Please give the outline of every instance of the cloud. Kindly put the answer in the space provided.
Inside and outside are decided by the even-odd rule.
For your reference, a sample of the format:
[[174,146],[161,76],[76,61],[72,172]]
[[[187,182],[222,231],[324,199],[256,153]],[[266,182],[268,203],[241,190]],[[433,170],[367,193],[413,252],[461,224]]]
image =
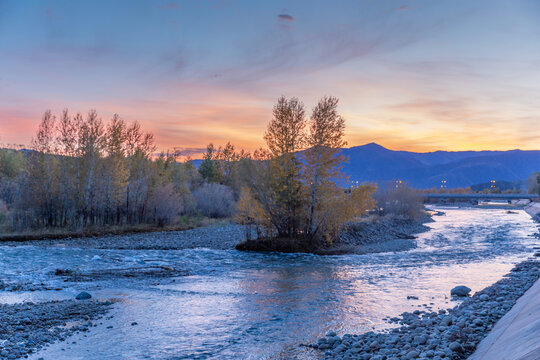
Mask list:
[[206,152],[206,148],[204,147],[175,147],[174,150],[179,152],[181,157],[182,156],[186,157],[189,156],[198,155],[202,154]]
[[396,10],[401,11],[406,10],[410,10],[410,7],[407,5],[403,5],[397,8],[396,9]]
[[291,22],[295,21],[295,19],[292,15],[286,14],[279,14],[277,16],[279,20]]

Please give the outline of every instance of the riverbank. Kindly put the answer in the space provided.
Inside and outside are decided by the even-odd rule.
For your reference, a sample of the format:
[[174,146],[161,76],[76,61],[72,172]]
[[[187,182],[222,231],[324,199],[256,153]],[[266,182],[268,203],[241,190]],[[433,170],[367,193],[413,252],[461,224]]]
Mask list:
[[135,250],[176,250],[198,248],[207,248],[223,250],[228,249],[233,249],[235,245],[244,239],[245,230],[242,226],[227,222],[221,222],[210,225],[187,230],[134,233],[119,235],[110,235],[95,237],[87,237],[29,240],[24,242],[14,241],[5,241],[0,243],[2,245],[13,246],[26,245],[43,246],[48,247],[53,246],[79,248],[110,249]]
[[512,271],[499,281],[467,298],[459,305],[447,311],[431,312],[416,310],[412,313],[403,313],[401,318],[392,318],[388,322],[404,325],[379,333],[370,332],[359,335],[346,334],[340,337],[334,332],[330,332],[316,343],[307,346],[324,351],[324,357],[330,359],[343,359],[352,358],[376,360],[389,359],[407,359],[428,358],[437,360],[444,359],[465,359],[474,352],[478,344],[489,332],[500,318],[509,311],[516,302],[539,278],[540,260],[527,260],[515,266]]
[[404,251],[416,248],[415,235],[430,229],[424,224],[433,221],[427,213],[420,219],[414,220],[392,216],[372,216],[360,219],[357,223],[349,224],[334,243],[309,243],[288,239],[257,239],[242,242],[236,246],[236,250],[249,251],[299,253],[312,253],[322,255],[361,254]]
[[345,254],[362,254],[384,252],[406,251],[415,247],[414,235],[429,230],[425,223],[433,220],[427,215],[420,220],[416,221],[390,216],[381,217],[375,216],[362,219],[356,223],[349,225],[334,244],[318,246],[315,251],[310,248],[301,248],[287,241],[280,242],[273,239],[267,241],[255,240],[245,243],[245,227],[226,221],[219,222],[209,225],[187,230],[163,231],[132,233],[118,235],[112,234],[103,236],[46,238],[37,240],[16,241],[1,241],[1,245],[11,246],[28,245],[51,247],[138,250],[175,250],[199,248],[205,248],[221,250],[234,249],[291,252],[311,252],[322,255]]
[[35,240],[52,240],[110,236],[129,235],[144,233],[183,231],[216,224],[224,223],[226,221],[202,217],[186,217],[177,224],[160,227],[153,225],[146,224],[119,226],[90,227],[82,230],[69,230],[62,228],[58,228],[42,230],[36,230],[18,233],[14,232],[7,232],[0,228],[0,244],[14,242],[23,242]]
[[104,316],[112,305],[110,302],[66,300],[64,301],[52,301],[40,303],[0,304],[0,359],[15,359],[23,357],[35,352],[56,341],[64,341],[68,337],[76,333],[87,332],[92,327],[96,326],[95,321]]

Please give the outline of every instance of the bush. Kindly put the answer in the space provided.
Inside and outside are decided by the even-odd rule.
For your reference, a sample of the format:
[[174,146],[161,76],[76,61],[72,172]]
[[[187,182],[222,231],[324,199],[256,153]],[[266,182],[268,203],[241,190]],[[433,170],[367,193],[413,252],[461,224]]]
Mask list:
[[157,186],[149,202],[149,217],[159,226],[164,226],[175,222],[183,209],[182,199],[180,194],[176,193],[172,184],[167,184],[166,186]]
[[397,185],[389,185],[384,189],[380,189],[375,196],[380,211],[385,215],[389,214],[410,219],[418,220],[423,215],[423,206],[422,195],[416,190],[411,188],[406,184],[401,184]]
[[8,211],[7,207],[4,201],[0,200],[0,225],[2,225],[5,221],[7,219]]
[[536,172],[529,176],[527,180],[528,192],[530,194],[540,194],[540,173]]
[[202,215],[215,218],[223,218],[232,216],[235,210],[235,204],[232,190],[227,186],[215,183],[206,183],[192,193],[196,200],[198,209]]

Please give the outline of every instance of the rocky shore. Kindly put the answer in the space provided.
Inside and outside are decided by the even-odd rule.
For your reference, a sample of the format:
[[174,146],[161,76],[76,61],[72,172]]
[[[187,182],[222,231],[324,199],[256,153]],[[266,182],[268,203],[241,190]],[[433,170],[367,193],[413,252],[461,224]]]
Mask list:
[[415,220],[400,217],[390,216],[381,217],[377,216],[366,218],[358,222],[349,225],[342,233],[336,243],[329,247],[328,251],[342,251],[350,253],[362,254],[371,253],[395,251],[405,251],[416,247],[415,235],[430,230],[425,224],[433,221],[429,215],[425,214],[421,219]]
[[374,216],[363,218],[359,221],[348,225],[334,243],[324,243],[320,244],[306,241],[300,241],[288,239],[257,239],[243,242],[237,245],[235,249],[247,251],[282,252],[288,253],[293,252],[313,253],[319,255],[361,254],[404,251],[416,248],[415,234],[429,230],[425,223],[433,221],[427,213],[421,219],[415,220],[392,216]]
[[23,357],[40,349],[51,343],[58,341],[63,341],[69,336],[78,332],[85,332],[95,325],[94,321],[102,316],[108,311],[112,304],[111,302],[68,300],[64,301],[54,301],[39,303],[28,302],[20,304],[0,304],[0,359],[15,359]]
[[331,331],[316,342],[307,346],[320,350],[324,358],[331,359],[393,360],[416,359],[465,359],[474,352],[479,342],[484,338],[494,325],[539,278],[540,261],[529,260],[519,264],[500,281],[478,292],[452,309],[429,312],[417,310],[411,313],[403,313],[401,317],[389,319],[389,323],[397,323],[403,325],[380,333],[369,332],[359,335],[346,334],[341,337]]

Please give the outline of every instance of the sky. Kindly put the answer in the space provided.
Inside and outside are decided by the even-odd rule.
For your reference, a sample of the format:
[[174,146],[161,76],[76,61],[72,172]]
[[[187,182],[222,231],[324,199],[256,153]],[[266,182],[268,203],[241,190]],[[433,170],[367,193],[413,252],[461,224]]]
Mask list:
[[158,149],[183,148],[186,154],[197,154],[210,142],[219,145],[229,142],[250,151],[264,145],[263,134],[272,114],[272,107],[279,96],[299,97],[310,112],[321,96],[330,95],[340,98],[339,110],[346,120],[346,138],[349,147],[374,142],[392,149],[427,152],[435,150],[540,149],[540,3],[536,0],[436,0],[385,1],[381,0],[318,1],[148,0],[83,1],[61,0],[0,0],[0,144],[29,144],[44,111],[50,109],[58,115],[65,107],[74,113],[96,109],[105,122],[116,112],[127,122],[139,121],[144,129],[154,133]]

